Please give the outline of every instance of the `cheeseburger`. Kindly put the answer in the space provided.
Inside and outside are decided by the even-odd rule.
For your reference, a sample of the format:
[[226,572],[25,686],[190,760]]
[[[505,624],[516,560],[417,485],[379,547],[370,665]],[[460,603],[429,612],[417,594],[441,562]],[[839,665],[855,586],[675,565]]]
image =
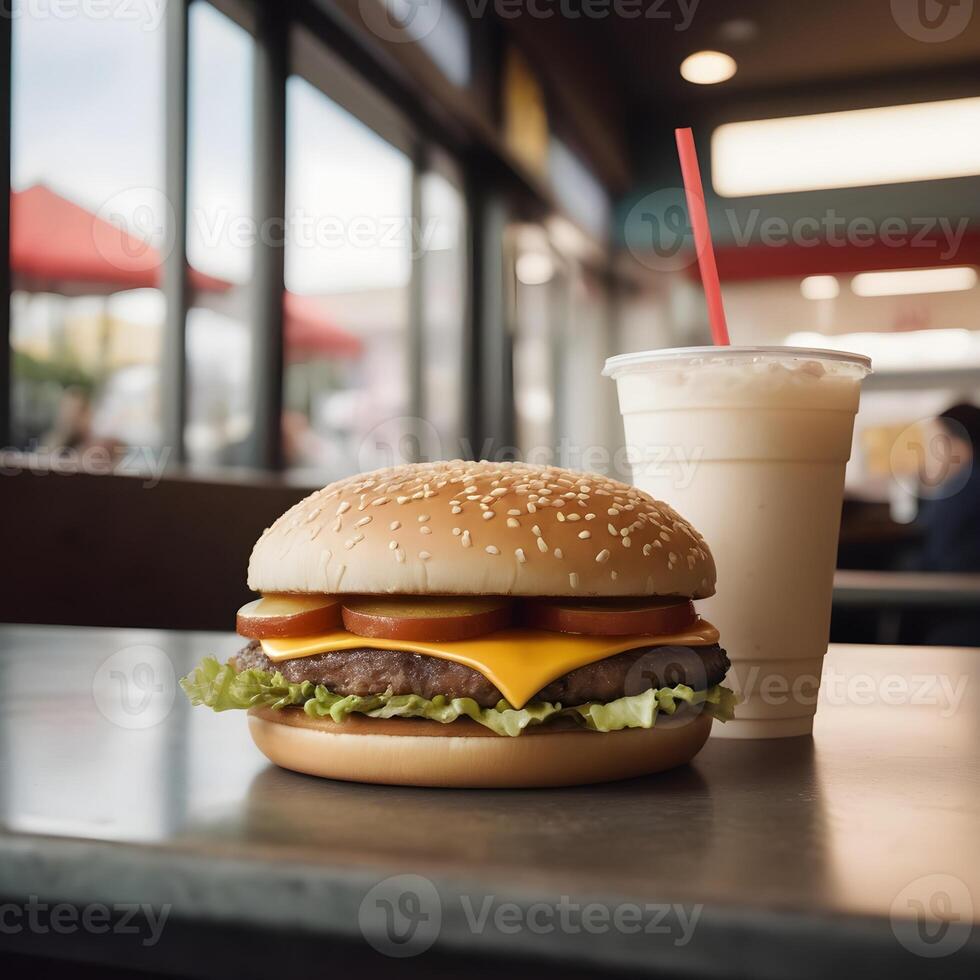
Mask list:
[[720,685],[730,664],[714,627],[696,614],[691,600],[714,594],[715,563],[702,536],[670,507],[621,482],[555,467],[456,461],[393,467],[332,483],[298,503],[262,534],[251,555],[247,585],[262,596],[239,609],[236,628],[248,642],[226,665],[209,657],[180,683],[192,702],[217,710],[246,709],[252,738],[269,760],[291,770],[338,779],[395,784],[462,787],[571,785],[637,776],[687,763],[707,740],[713,720],[731,718],[732,693]]

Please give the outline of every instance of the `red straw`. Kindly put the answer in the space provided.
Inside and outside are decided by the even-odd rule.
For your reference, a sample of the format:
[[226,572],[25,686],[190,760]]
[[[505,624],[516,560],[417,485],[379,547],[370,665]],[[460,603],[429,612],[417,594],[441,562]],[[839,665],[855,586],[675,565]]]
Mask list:
[[705,204],[703,189],[692,130],[688,128],[675,129],[676,139],[690,217],[706,300],[711,330],[715,345],[722,346],[730,344],[723,304],[718,273]]

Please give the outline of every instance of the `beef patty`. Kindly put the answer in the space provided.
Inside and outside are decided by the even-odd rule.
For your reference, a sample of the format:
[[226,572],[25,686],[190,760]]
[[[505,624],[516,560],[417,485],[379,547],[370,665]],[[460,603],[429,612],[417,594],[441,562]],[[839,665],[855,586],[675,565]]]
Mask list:
[[[483,707],[494,707],[503,695],[485,676],[465,665],[418,653],[362,648],[329,652],[274,663],[263,653],[259,641],[253,640],[232,659],[237,671],[253,668],[280,673],[292,684],[309,680],[341,695],[366,695],[390,690],[397,695],[413,693],[429,699],[437,695],[471,698]],[[703,647],[655,646],[626,651],[576,669],[549,683],[531,700],[557,702],[567,706],[593,701],[606,702],[649,689],[682,683],[701,691],[722,681],[730,665],[727,655],[717,644]]]

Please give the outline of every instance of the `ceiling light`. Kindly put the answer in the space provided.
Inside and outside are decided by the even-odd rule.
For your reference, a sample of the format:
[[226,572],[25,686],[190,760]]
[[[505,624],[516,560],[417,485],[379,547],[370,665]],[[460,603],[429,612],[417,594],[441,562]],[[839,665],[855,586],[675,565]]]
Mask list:
[[908,182],[977,175],[980,169],[980,97],[732,123],[715,128],[711,140],[712,181],[717,194],[732,197]]
[[839,294],[839,284],[836,277],[828,275],[818,275],[804,278],[799,285],[803,297],[809,300],[835,299]]
[[541,285],[550,281],[554,273],[554,264],[550,255],[543,252],[525,252],[517,258],[515,271],[518,280],[525,285]]
[[859,296],[868,297],[946,292],[972,289],[977,284],[977,272],[971,267],[946,267],[942,268],[861,273],[855,276],[850,284],[853,292]]
[[720,83],[729,79],[736,73],[737,65],[733,57],[718,51],[706,50],[691,54],[681,63],[680,74],[687,81],[696,84],[708,85]]

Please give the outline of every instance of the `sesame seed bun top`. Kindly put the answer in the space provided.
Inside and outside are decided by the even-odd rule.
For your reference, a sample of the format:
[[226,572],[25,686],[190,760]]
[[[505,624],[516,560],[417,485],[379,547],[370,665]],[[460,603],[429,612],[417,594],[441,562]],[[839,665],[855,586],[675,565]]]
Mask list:
[[295,505],[266,530],[254,547],[249,564],[248,586],[256,592],[437,594],[555,596],[678,596],[701,598],[714,594],[716,574],[713,558],[702,536],[669,506],[622,482],[561,468],[509,463],[452,461],[397,466],[351,477],[328,485]]

